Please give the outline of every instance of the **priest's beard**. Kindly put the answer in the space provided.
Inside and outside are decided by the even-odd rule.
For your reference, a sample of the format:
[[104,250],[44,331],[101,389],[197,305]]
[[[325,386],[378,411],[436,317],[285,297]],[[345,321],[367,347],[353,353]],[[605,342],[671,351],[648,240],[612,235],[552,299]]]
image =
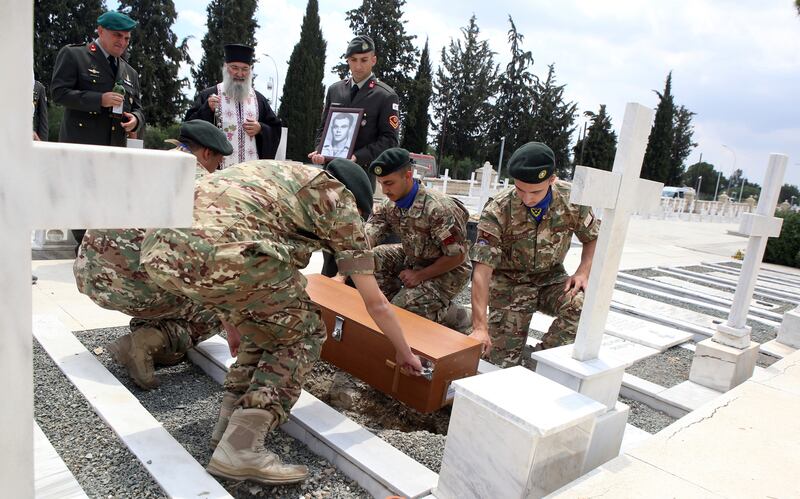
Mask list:
[[252,87],[252,81],[250,77],[248,77],[243,80],[235,80],[223,66],[223,89],[226,95],[235,102],[243,102],[248,96]]

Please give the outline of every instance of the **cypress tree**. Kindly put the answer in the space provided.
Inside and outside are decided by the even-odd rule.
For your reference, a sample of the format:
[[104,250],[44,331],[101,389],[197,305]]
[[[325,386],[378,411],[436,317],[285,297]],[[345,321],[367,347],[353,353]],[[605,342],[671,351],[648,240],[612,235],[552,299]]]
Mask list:
[[192,69],[196,90],[200,91],[218,83],[222,80],[222,66],[224,62],[224,45],[230,43],[237,43],[255,47],[255,30],[259,26],[254,16],[257,5],[257,0],[211,0],[207,7],[207,31],[201,42],[204,54],[197,69]]
[[522,131],[522,122],[526,119],[526,115],[532,107],[532,89],[537,80],[529,69],[534,63],[531,51],[523,51],[521,47],[524,37],[517,29],[510,15],[509,17],[508,43],[510,44],[511,58],[505,70],[498,78],[498,85],[499,93],[494,108],[494,119],[489,136],[490,140],[489,154],[491,158],[498,158],[502,137],[505,137],[505,142],[503,164],[507,161],[513,151],[524,143],[519,136]]
[[692,141],[693,134],[692,117],[696,114],[681,106],[675,110],[673,120],[673,143],[671,151],[670,164],[670,172],[667,181],[667,185],[678,186],[685,169],[685,160],[690,154],[692,149],[698,145]]
[[60,48],[68,44],[85,43],[95,38],[98,17],[105,9],[103,0],[35,0],[34,5],[34,71],[36,79],[44,84],[49,92],[55,58]]
[[468,178],[470,170],[463,168],[464,162],[458,160],[469,160],[473,168],[480,167],[486,153],[486,138],[492,117],[492,108],[489,102],[496,92],[498,68],[494,61],[494,53],[490,48],[487,40],[479,40],[480,31],[474,14],[470,19],[468,26],[462,28],[463,40],[451,41],[447,48],[442,47],[441,62],[434,81],[434,110],[438,122],[432,126],[437,133],[437,150],[440,165],[445,166],[445,159],[449,157],[453,164],[463,165],[458,169],[451,168],[452,178]]
[[327,42],[324,40],[320,25],[318,0],[309,0],[301,28],[301,35],[291,54],[278,116],[289,128],[287,147],[287,158],[299,161],[307,160],[307,154],[313,149],[316,130],[322,110],[324,97],[323,76]]
[[[602,104],[596,114],[590,111],[583,113],[590,118],[591,124],[588,128],[585,138],[577,142],[573,150],[575,163],[599,169],[610,171],[613,167],[613,163],[616,152],[617,136],[613,130],[610,116],[606,113],[606,105]],[[582,160],[577,159],[581,156],[582,150]]]
[[188,78],[177,78],[181,61],[190,62],[186,38],[179,45],[177,37],[171,29],[177,16],[173,0],[120,0],[120,7],[134,19],[138,20],[138,26],[133,30],[128,60],[133,68],[138,72],[142,97],[142,104],[148,124],[163,126],[167,126],[175,122],[176,118],[184,112],[189,102],[182,90],[189,85]]
[[537,141],[545,143],[554,151],[557,175],[562,178],[571,178],[570,150],[571,136],[575,129],[574,123],[576,116],[577,107],[576,103],[566,101],[563,95],[566,85],[556,85],[555,64],[549,64],[547,77],[543,82],[540,78],[534,86],[533,97],[533,108],[526,119],[521,122],[522,131],[520,137],[520,142]]
[[660,100],[656,110],[654,122],[652,126],[644,159],[641,177],[647,179],[669,184],[674,136],[673,124],[675,109],[671,88],[671,70],[667,77],[663,93],[654,90]]
[[405,123],[405,131],[401,147],[413,152],[426,153],[428,144],[428,134],[430,123],[429,110],[432,94],[432,67],[429,55],[429,45],[427,39],[420,58],[418,70],[414,79],[406,114]]
[[[407,34],[402,9],[407,0],[363,0],[361,6],[346,12],[346,18],[354,35],[369,35],[373,40],[376,47],[377,62],[373,70],[375,74],[397,92],[400,102],[401,115],[405,115],[413,82],[410,77],[416,64],[417,51],[412,42],[417,37]],[[349,66],[344,61],[334,66],[333,71],[344,79],[349,73]]]

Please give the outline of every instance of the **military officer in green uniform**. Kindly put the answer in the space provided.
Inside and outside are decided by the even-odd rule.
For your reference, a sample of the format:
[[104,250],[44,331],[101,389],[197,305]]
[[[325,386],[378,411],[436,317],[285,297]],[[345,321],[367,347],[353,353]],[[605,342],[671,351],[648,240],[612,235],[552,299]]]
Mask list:
[[[93,229],[86,232],[73,268],[78,289],[101,307],[131,315],[130,328],[131,332],[117,339],[107,347],[115,361],[126,368],[129,376],[139,387],[146,389],[155,388],[159,383],[154,374],[154,364],[171,365],[181,361],[190,348],[220,330],[220,321],[214,312],[185,297],[169,293],[155,285],[140,265],[141,246],[145,233],[144,229]],[[224,157],[232,153],[232,147],[223,132],[209,122],[194,120],[181,124],[179,140],[169,140],[176,145],[176,150],[195,155],[197,159],[196,178],[214,172]]]
[[[140,131],[145,122],[140,100],[140,90],[137,72],[122,57],[130,42],[131,32],[138,23],[121,12],[108,11],[98,17],[97,38],[87,44],[68,45],[60,49],[55,61],[52,77],[51,90],[54,102],[64,107],[64,114],[59,133],[59,142],[125,147],[128,133]],[[85,230],[73,230],[76,240],[80,244]],[[125,90],[124,95],[112,91],[118,82]],[[112,115],[122,115],[121,119]]]
[[[318,146],[323,139],[322,132],[330,109],[338,107],[347,108],[360,108],[364,110],[361,122],[356,124],[359,129],[355,144],[352,160],[366,169],[379,154],[389,148],[399,145],[399,131],[400,125],[398,96],[390,86],[380,80],[373,74],[372,70],[377,61],[374,42],[369,36],[361,35],[352,39],[347,48],[345,56],[351,73],[350,78],[334,83],[328,88],[320,126],[314,144]],[[324,164],[325,160],[324,156],[315,151],[307,155],[314,164]],[[375,185],[375,176],[369,175],[374,189]]]
[[[483,343],[484,355],[495,365],[506,367],[518,364],[526,341],[533,312],[537,310],[556,317],[537,350],[573,343],[583,303],[583,292],[587,285],[600,225],[589,207],[574,205],[569,202],[571,185],[554,176],[555,163],[553,151],[543,143],[531,142],[517,149],[509,160],[509,175],[514,178],[514,186],[500,193],[486,204],[480,218],[476,243],[470,252],[474,267],[472,282],[472,336]],[[573,276],[567,275],[563,265],[573,234],[582,242],[581,263]],[[486,313],[487,303],[489,309],[488,322]]]
[[[367,235],[376,257],[376,276],[383,292],[394,304],[436,322],[461,329],[469,323],[459,326],[445,320],[454,298],[468,282],[471,268],[468,253],[469,249],[466,226],[470,214],[459,201],[435,190],[428,190],[417,180],[413,178],[413,163],[407,150],[400,148],[389,148],[372,163],[370,170],[376,176],[387,199],[377,206],[367,224]],[[402,242],[393,244],[378,244],[387,234],[396,234]]]

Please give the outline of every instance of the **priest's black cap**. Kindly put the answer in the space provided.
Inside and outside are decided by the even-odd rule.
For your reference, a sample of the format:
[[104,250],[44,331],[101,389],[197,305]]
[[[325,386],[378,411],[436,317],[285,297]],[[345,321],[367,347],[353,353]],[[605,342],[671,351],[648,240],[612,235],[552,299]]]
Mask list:
[[255,48],[240,44],[228,44],[224,46],[225,63],[234,62],[240,62],[252,65],[254,58],[254,49]]

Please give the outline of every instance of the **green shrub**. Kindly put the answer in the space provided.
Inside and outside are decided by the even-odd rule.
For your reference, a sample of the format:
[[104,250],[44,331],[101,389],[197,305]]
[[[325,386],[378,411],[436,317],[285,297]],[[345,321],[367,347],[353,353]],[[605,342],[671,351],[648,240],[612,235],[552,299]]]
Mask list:
[[800,268],[800,212],[792,212],[780,211],[775,213],[777,217],[783,218],[783,224],[780,236],[776,238],[769,238],[766,248],[764,259],[765,262]]
[[149,149],[171,149],[175,146],[164,142],[165,139],[177,139],[179,133],[180,123],[174,123],[166,127],[147,126],[144,135],[144,148]]

